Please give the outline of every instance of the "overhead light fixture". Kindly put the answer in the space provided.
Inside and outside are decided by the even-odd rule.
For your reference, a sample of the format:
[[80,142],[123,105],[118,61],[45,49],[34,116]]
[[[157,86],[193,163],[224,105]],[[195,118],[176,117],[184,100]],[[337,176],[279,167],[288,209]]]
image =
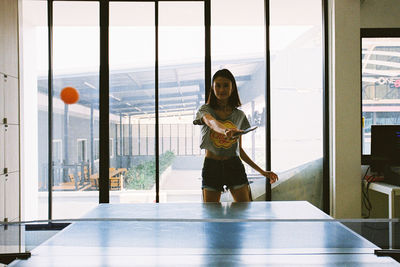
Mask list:
[[97,88],[93,85],[87,82],[84,82],[83,84],[90,88],[95,89],[96,91]]
[[121,99],[112,95],[110,95],[110,97],[120,102],[121,102]]

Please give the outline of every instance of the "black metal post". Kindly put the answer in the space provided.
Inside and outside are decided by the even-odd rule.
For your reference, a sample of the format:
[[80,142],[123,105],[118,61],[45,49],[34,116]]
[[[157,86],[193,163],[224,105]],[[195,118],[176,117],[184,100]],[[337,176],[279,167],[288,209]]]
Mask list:
[[120,113],[119,117],[120,121],[119,128],[119,150],[120,156],[118,158],[117,166],[120,167],[122,167],[122,161],[124,154],[123,148],[124,148],[123,132],[122,117],[122,113]]
[[68,166],[67,168],[64,166],[69,165],[69,105],[65,104],[64,105],[64,122],[63,141],[63,163],[64,165],[62,169],[63,178],[63,182],[67,182],[66,181],[68,174]]
[[[91,103],[90,108],[90,144],[91,149],[90,151],[91,159],[90,157],[91,163],[90,162],[91,167],[88,170],[88,172],[89,178],[92,173],[93,173],[94,167],[94,112],[93,103]],[[99,144],[100,146],[100,141]]]
[[52,133],[53,125],[53,103],[52,99],[53,93],[53,75],[52,77],[53,69],[53,0],[47,0],[48,19],[48,79],[48,219],[51,220],[52,218],[52,188],[53,174],[52,153],[52,149],[53,131]]
[[329,41],[328,30],[328,0],[322,0],[322,21],[323,57],[323,188],[322,192],[323,196],[323,211],[328,214],[330,213],[330,175],[329,162],[330,158],[329,137],[329,72],[329,46],[328,39]]
[[[265,114],[266,118],[265,122],[266,132],[266,169],[271,171],[271,98],[270,65],[270,10],[269,6],[270,2],[269,0],[264,0],[265,16],[265,33],[266,55],[266,91],[265,98],[266,106],[266,110]],[[267,179],[266,182],[266,196],[265,201],[271,201],[272,199],[271,185]]]
[[158,47],[159,39],[158,41],[159,33],[158,35],[159,25],[158,17],[159,15],[159,2],[156,0],[155,3],[155,125],[155,166],[156,170],[155,171],[156,175],[155,180],[156,178],[156,203],[159,203],[159,192],[160,188],[159,181],[160,176],[159,171],[159,63],[159,51]]
[[205,34],[205,102],[207,102],[210,91],[211,85],[211,5],[210,0],[205,0],[204,3],[204,12]]
[[109,42],[109,35],[108,31],[109,27],[109,0],[101,0],[100,3],[100,82],[99,113],[100,111],[99,134],[99,150],[100,154],[99,167],[99,203],[109,203],[109,168],[110,164],[109,137]]
[[129,115],[129,127],[128,131],[129,139],[128,144],[129,142],[129,154],[128,152],[129,158],[128,167],[131,167],[132,153],[133,155],[132,150],[133,148],[132,137],[133,139],[132,132],[131,115]]

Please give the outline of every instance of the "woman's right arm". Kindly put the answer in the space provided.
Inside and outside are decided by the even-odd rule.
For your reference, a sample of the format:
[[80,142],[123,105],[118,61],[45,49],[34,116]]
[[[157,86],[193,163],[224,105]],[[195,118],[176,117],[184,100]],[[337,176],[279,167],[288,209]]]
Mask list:
[[202,118],[203,122],[214,131],[224,135],[228,138],[233,138],[236,132],[242,132],[242,130],[239,130],[235,128],[234,129],[228,128],[216,119],[210,114],[205,114]]

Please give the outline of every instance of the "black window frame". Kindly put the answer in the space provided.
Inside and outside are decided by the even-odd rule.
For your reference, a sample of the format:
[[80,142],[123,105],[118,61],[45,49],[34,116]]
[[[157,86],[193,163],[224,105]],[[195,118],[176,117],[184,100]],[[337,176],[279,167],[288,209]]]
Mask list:
[[361,138],[360,137],[361,143],[361,165],[371,165],[371,154],[364,154],[363,145],[363,128],[364,124],[363,119],[363,109],[362,105],[363,101],[362,78],[362,44],[363,38],[400,38],[400,28],[361,28],[360,31],[360,116],[361,130],[360,134]]

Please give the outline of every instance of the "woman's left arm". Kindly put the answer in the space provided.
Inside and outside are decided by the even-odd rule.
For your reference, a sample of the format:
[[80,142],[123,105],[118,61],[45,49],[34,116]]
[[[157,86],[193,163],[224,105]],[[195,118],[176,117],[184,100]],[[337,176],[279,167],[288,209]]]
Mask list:
[[245,162],[251,167],[262,175],[269,179],[271,184],[277,181],[278,179],[278,175],[273,172],[269,171],[265,171],[258,166],[246,153],[242,148],[242,137],[240,137],[239,142],[240,151],[240,155],[241,159]]

